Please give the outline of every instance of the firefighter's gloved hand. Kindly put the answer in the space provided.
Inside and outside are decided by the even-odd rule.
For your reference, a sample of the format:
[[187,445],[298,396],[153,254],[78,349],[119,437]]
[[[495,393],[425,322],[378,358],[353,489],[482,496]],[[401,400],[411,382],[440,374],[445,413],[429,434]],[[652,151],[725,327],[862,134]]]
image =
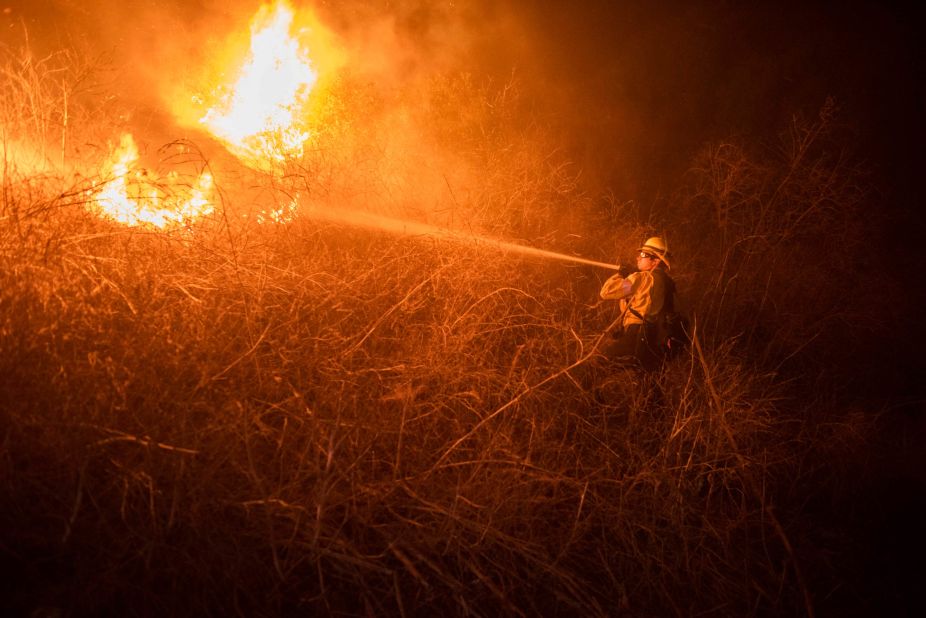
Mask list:
[[623,278],[625,278],[631,274],[634,270],[630,266],[621,264],[617,271],[619,275]]

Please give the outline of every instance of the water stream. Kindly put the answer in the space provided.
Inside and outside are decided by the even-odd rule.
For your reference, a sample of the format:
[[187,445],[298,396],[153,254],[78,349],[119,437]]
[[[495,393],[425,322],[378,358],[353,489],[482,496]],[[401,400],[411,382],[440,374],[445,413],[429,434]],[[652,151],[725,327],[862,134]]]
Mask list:
[[479,235],[439,227],[428,224],[351,210],[322,209],[301,204],[299,210],[300,214],[319,220],[343,223],[355,226],[385,231],[401,235],[421,235],[455,242],[475,244],[501,251],[535,257],[590,265],[615,270],[620,269],[619,265],[592,260],[576,256],[499,240]]

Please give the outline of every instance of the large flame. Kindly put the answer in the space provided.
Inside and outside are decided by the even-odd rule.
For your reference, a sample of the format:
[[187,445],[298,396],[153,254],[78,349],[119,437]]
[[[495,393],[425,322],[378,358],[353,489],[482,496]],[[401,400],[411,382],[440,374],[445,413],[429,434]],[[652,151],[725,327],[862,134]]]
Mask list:
[[224,142],[231,152],[253,167],[264,168],[267,164],[301,156],[304,143],[310,137],[304,114],[307,98],[318,78],[308,56],[308,51],[292,33],[294,16],[291,8],[282,0],[272,6],[264,5],[253,18],[251,24],[250,52],[234,83],[217,88],[217,101],[199,121]]
[[175,172],[168,173],[167,177],[156,182],[150,178],[147,171],[137,166],[139,155],[135,142],[130,134],[123,134],[119,145],[103,168],[102,177],[107,180],[92,193],[90,205],[105,217],[130,226],[151,226],[162,228],[185,224],[213,212],[214,208],[211,200],[213,184],[212,176],[204,171],[192,185],[182,183]]
[[[309,128],[313,105],[321,108],[318,83],[320,75],[332,75],[345,61],[342,48],[313,12],[304,9],[295,14],[287,0],[275,0],[273,4],[264,4],[251,19],[247,52],[242,51],[246,36],[222,35],[224,51],[210,54],[207,62],[188,77],[201,85],[200,94],[190,98],[187,79],[174,79],[176,86],[165,89],[166,100],[179,123],[206,129],[243,163],[260,171],[274,170],[279,163],[302,156],[304,147],[310,136]],[[145,225],[163,228],[183,224],[213,212],[213,178],[206,172],[193,181],[182,182],[175,171],[156,179],[138,165],[138,150],[131,135],[126,134],[101,171],[103,182],[87,194],[92,209],[102,215],[128,225]],[[260,212],[258,223],[285,223],[294,217],[295,205],[287,205],[275,210]],[[234,67],[231,78],[227,78],[229,67]],[[310,62],[309,49],[314,53]]]

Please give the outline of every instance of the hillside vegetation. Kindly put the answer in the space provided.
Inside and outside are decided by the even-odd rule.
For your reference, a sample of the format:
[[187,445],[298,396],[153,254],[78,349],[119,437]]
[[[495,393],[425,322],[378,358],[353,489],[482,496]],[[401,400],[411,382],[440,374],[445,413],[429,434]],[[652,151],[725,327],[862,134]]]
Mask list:
[[[864,285],[859,215],[869,197],[860,168],[843,151],[835,106],[784,128],[778,145],[722,142],[706,145],[667,203],[642,209],[582,186],[580,171],[556,155],[556,136],[512,84],[482,84],[470,76],[444,77],[405,94],[384,93],[346,79],[332,90],[328,120],[304,158],[270,174],[236,168],[225,156],[200,154],[209,144],[172,143],[148,156],[214,172],[221,196],[214,214],[168,230],[123,227],[94,213],[92,191],[107,145],[122,129],[112,115],[93,115],[100,93],[68,55],[36,60],[27,51],[2,50],[3,151],[0,256],[0,552],[6,573],[2,603],[19,614],[55,607],[67,615],[423,615],[728,616],[811,615],[841,602],[863,602],[845,591],[852,540],[811,516],[852,491],[846,484],[878,410],[843,410],[838,395],[854,369],[841,361],[865,336],[846,339],[847,326],[872,317],[872,308],[851,293]],[[625,257],[650,233],[668,236],[683,307],[692,318],[695,340],[687,353],[652,375],[625,374],[596,362],[594,348],[616,310],[596,297],[607,270],[497,251],[488,245],[379,231],[301,214],[308,206],[340,212],[352,209],[433,223],[604,261]],[[293,211],[277,223],[267,213],[283,206]],[[829,283],[847,276],[853,288]]]

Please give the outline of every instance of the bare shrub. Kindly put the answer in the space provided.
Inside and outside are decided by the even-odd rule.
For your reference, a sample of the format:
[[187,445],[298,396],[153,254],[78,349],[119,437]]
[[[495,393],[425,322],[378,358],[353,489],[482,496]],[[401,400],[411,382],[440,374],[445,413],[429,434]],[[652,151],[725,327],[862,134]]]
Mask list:
[[873,274],[862,259],[866,242],[871,242],[871,222],[878,217],[869,204],[872,196],[863,166],[848,152],[841,134],[835,102],[828,101],[813,122],[798,118],[782,136],[780,148],[754,152],[733,142],[707,147],[691,171],[691,192],[681,199],[680,210],[685,213],[676,245],[685,252],[684,265],[699,293],[693,300],[707,336],[739,336],[743,345],[756,354],[760,364],[789,363],[800,365],[805,358],[819,366],[827,364],[821,354],[828,350],[836,356],[849,352],[855,332],[846,337],[848,326],[873,328],[880,320],[860,289],[872,284]]

